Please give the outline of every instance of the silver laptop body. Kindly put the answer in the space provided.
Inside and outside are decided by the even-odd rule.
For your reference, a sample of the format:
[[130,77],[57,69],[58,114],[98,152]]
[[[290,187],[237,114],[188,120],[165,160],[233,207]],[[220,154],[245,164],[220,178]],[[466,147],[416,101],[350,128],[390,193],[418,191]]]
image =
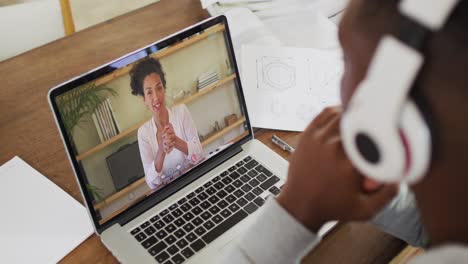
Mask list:
[[[73,79],[50,90],[48,99],[83,197],[96,232],[105,245],[121,263],[214,263],[255,217],[267,197],[277,195],[286,179],[288,162],[254,138],[247,111],[226,18],[218,16],[199,23]],[[118,100],[143,103],[113,85],[125,86],[129,79],[129,68],[148,57],[157,58],[164,68],[167,81],[166,95],[171,84],[186,78],[192,81],[191,93],[170,91],[174,103],[184,99],[200,135],[200,143],[203,147],[203,160],[153,190],[147,184],[144,174],[119,191],[113,188],[106,158],[116,154],[138,136],[135,126],[149,118],[145,116],[129,125],[123,122],[128,112]],[[107,78],[109,88],[121,91],[117,98],[107,94],[110,102],[102,103],[84,117],[87,121],[71,130],[69,122],[71,104],[82,90],[99,88]],[[237,113],[224,116],[225,124],[206,125],[202,120],[211,114],[228,112],[231,104]],[[210,59],[217,60],[212,67],[201,69],[203,63]],[[203,52],[208,52],[209,56],[200,57]],[[128,169],[140,164],[129,164]],[[121,76],[114,80],[108,76]],[[107,98],[96,97],[103,101]]]

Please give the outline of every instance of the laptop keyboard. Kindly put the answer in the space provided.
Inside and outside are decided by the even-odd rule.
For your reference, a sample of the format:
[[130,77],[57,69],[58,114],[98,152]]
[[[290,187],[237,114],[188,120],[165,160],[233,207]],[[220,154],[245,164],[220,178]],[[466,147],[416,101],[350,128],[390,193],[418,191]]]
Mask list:
[[157,262],[167,264],[179,264],[184,262],[217,238],[263,205],[267,196],[279,194],[282,182],[279,178],[254,159],[248,156],[201,186],[178,201],[132,230],[130,232],[139,243],[154,257]]

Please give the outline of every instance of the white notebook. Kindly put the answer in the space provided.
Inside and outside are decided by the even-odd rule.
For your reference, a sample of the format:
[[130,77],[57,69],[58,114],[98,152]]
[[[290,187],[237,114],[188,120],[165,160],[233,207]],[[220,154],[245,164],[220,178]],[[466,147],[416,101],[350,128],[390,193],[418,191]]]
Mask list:
[[0,207],[1,211],[0,224],[0,263],[56,263],[64,257],[93,233],[93,228],[85,207],[44,176],[30,166],[18,156],[0,166]]

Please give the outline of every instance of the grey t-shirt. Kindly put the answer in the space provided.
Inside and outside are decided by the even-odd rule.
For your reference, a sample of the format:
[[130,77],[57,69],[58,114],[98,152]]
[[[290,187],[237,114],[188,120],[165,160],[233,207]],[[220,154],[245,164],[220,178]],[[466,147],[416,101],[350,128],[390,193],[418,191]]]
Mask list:
[[400,187],[399,194],[382,210],[377,214],[371,222],[385,232],[401,239],[411,245],[419,247],[426,247],[429,243],[429,239],[423,225],[415,198],[408,186],[402,184]]

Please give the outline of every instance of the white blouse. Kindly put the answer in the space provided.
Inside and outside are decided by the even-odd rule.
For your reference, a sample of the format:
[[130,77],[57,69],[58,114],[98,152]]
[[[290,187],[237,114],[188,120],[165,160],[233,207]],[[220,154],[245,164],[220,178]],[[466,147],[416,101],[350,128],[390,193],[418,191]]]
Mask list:
[[168,154],[166,154],[161,172],[157,172],[155,168],[155,162],[156,154],[159,148],[156,137],[157,127],[152,117],[138,129],[138,139],[139,149],[145,173],[145,179],[148,185],[152,190],[164,183],[167,183],[180,175],[195,164],[202,160],[203,156],[203,152],[198,133],[188,108],[184,105],[178,105],[168,110],[169,116],[169,121],[172,125],[176,136],[187,142],[188,155],[175,148]]

